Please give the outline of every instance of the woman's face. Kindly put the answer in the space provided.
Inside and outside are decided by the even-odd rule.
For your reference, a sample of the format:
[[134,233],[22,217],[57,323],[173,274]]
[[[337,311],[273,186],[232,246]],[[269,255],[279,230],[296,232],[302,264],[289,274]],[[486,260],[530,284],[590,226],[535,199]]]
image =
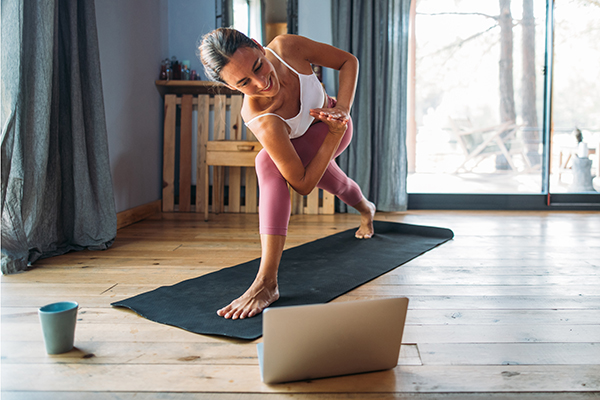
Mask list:
[[251,97],[271,97],[278,93],[280,87],[278,78],[275,69],[265,56],[265,51],[262,47],[258,48],[240,47],[233,55],[230,60],[221,71],[221,76],[229,86]]

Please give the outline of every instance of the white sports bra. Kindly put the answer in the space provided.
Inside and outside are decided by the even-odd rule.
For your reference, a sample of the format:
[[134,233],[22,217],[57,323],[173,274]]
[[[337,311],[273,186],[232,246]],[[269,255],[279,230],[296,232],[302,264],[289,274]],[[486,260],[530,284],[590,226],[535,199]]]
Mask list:
[[295,70],[270,48],[266,48],[282,62],[286,66],[298,76],[300,84],[300,112],[294,117],[289,119],[285,119],[277,114],[273,113],[267,113],[261,114],[253,118],[244,125],[248,126],[254,121],[262,117],[270,115],[278,117],[290,126],[290,139],[301,137],[308,129],[314,120],[310,113],[310,109],[319,108],[323,107],[326,96],[323,86],[314,73],[309,75],[300,74]]

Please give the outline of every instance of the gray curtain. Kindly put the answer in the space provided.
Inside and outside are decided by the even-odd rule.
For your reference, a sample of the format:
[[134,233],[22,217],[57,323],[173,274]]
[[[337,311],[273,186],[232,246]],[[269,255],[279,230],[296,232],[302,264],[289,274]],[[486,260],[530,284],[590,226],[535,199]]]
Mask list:
[[100,70],[94,1],[44,0],[2,0],[1,63],[2,95],[1,180],[2,243],[1,269],[4,274],[26,270],[28,265],[41,258],[62,254],[72,250],[105,249],[111,245],[116,235],[116,216],[108,156],[108,149]]
[[[408,198],[406,188],[407,167],[406,142],[408,31],[410,0],[332,0],[333,45],[354,54],[359,60],[360,68],[357,91],[352,111],[354,126],[354,137],[349,147],[338,159],[341,168],[358,183],[366,196],[375,203],[379,211],[406,211]],[[343,205],[340,211],[346,211]]]

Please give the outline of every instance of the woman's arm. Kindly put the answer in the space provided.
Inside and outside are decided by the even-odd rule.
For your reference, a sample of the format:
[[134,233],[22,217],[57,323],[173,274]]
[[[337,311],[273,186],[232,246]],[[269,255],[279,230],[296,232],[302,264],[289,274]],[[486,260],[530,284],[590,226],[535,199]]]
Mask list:
[[268,45],[300,73],[307,74],[313,73],[311,63],[335,69],[340,71],[339,79],[340,83],[337,98],[337,105],[333,108],[320,108],[309,111],[312,116],[328,125],[329,132],[314,158],[304,167],[289,138],[289,127],[279,118],[272,116],[263,117],[253,123],[252,129],[256,136],[268,153],[288,183],[299,193],[303,195],[309,194],[319,182],[332,159],[345,133],[350,116],[349,112],[353,102],[358,73],[358,60],[351,54],[326,44],[316,42],[304,37],[293,35],[280,35]]
[[312,73],[311,64],[315,64],[325,67],[334,69],[339,71],[339,86],[337,96],[337,103],[335,107],[349,113],[353,103],[356,89],[359,69],[359,63],[357,58],[352,54],[330,45],[317,42],[301,36],[293,35],[282,35],[275,38],[268,46],[272,48],[297,70],[302,73]]
[[253,122],[251,129],[263,146],[287,182],[301,195],[307,195],[313,190],[321,179],[327,167],[334,156],[346,130],[346,122],[334,121],[329,122],[329,132],[316,154],[305,168],[289,138],[289,127],[281,120],[274,116],[266,116]]

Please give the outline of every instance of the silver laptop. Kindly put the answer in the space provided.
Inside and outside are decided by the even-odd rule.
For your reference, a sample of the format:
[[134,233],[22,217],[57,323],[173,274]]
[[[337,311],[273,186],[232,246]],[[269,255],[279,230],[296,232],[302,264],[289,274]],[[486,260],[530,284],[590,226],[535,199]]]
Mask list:
[[408,298],[380,299],[299,306],[267,308],[263,313],[263,342],[257,345],[261,376],[264,383],[278,383],[390,369],[397,365],[408,304]]

